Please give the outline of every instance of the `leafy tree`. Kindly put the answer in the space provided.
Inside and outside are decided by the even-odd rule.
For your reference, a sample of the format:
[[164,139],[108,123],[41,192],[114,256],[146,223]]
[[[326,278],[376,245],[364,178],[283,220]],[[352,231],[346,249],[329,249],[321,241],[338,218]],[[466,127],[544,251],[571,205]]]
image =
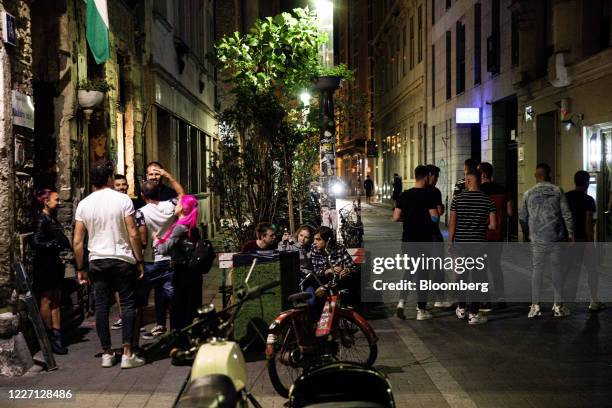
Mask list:
[[231,103],[220,115],[222,134],[218,164],[213,165],[210,178],[212,190],[219,194],[223,210],[227,216],[229,229],[237,242],[242,243],[251,235],[253,226],[262,221],[274,221],[281,193],[286,192],[290,225],[293,230],[293,178],[294,152],[306,136],[313,133],[312,129],[307,131],[301,125],[298,95],[303,89],[308,88],[321,69],[318,57],[318,48],[325,40],[325,36],[317,31],[315,15],[304,9],[296,9],[293,14],[285,13],[257,21],[248,34],[235,33],[220,40],[216,47],[216,61],[230,89]]

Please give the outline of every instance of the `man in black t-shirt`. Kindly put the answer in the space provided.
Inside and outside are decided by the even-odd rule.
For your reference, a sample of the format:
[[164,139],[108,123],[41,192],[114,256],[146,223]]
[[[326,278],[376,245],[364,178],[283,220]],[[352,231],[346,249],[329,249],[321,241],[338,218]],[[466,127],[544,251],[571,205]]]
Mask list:
[[[428,167],[420,165],[415,168],[415,186],[399,195],[393,214],[393,222],[403,221],[402,248],[404,253],[414,249],[419,247],[418,243],[432,242],[434,226],[438,221],[439,215],[436,202],[434,196],[427,187]],[[417,290],[417,320],[426,320],[433,316],[426,310],[427,292]],[[404,304],[408,293],[402,293],[397,308],[398,317],[405,318],[404,311]],[[411,277],[424,278],[426,271],[420,270],[412,276],[408,270],[406,278]]]
[[566,193],[566,199],[572,215],[574,226],[574,234],[576,245],[570,248],[570,252],[567,263],[565,289],[565,300],[569,302],[575,301],[577,288],[583,261],[588,273],[588,283],[591,300],[589,307],[589,311],[598,311],[604,306],[598,300],[598,277],[597,268],[594,262],[595,257],[593,244],[588,244],[594,242],[594,215],[596,211],[595,200],[587,193],[590,177],[589,173],[581,170],[574,174],[575,189]]

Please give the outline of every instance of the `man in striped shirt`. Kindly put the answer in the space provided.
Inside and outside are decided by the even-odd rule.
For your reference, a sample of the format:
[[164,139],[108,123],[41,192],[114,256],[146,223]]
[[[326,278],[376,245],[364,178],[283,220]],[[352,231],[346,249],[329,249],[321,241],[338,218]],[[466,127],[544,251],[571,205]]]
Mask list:
[[[474,171],[466,173],[466,191],[456,195],[453,199],[450,210],[448,230],[449,252],[453,252],[453,243],[471,243],[486,242],[487,229],[496,229],[496,208],[494,203],[486,194],[479,190],[480,180],[480,174]],[[481,324],[487,321],[486,316],[478,314],[480,303],[472,301],[469,305],[469,324]],[[452,254],[461,257],[472,257],[483,256],[476,252],[480,249],[468,244],[457,248],[459,253]],[[460,301],[456,311],[457,318],[464,319],[466,314],[466,301]],[[470,271],[467,271],[469,277]]]

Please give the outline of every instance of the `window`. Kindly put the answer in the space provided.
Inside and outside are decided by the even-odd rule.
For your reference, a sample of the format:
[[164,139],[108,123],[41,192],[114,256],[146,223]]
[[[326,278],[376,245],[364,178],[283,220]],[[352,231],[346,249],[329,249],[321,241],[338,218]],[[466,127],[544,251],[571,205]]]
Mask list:
[[183,121],[159,107],[157,112],[158,154],[157,160],[161,162],[164,166],[177,175],[177,179],[189,194],[196,194],[206,191],[207,164],[210,156],[207,152],[206,134],[197,128]]
[[490,37],[487,40],[487,70],[493,75],[499,73],[500,69],[500,0],[492,0],[491,25],[492,29]]
[[414,16],[411,16],[410,19],[410,67],[411,71],[414,67],[415,59],[415,43],[414,22]]
[[482,44],[481,33],[481,3],[476,3],[474,7],[474,85],[481,84],[481,62],[482,58],[481,53]]
[[406,73],[407,59],[407,36],[406,32],[407,30],[407,26],[404,26],[403,31],[402,29],[403,43],[403,49],[402,56],[403,54],[402,61],[402,73],[405,77]]
[[431,68],[431,82],[432,104],[432,108],[435,107],[435,99],[436,89],[435,85],[436,83],[436,79],[435,72],[436,74],[435,55],[435,45],[432,44],[431,51],[432,55]]
[[409,155],[410,153],[408,149],[410,148],[409,146],[407,133],[405,127],[403,130],[403,136],[404,134],[403,141],[403,159],[404,165],[403,174],[408,178],[412,178],[411,175],[411,163],[409,163]]
[[451,76],[452,78],[451,69],[451,31],[446,31],[446,98],[447,100],[451,98],[452,91]]
[[583,52],[585,56],[588,56],[604,50],[611,46],[611,39],[612,35],[611,30],[612,1],[608,0],[589,0],[582,3],[582,34]]
[[458,21],[456,24],[456,94],[459,94],[465,91],[465,25]]
[[411,170],[415,168],[416,167],[418,163],[417,154],[417,144],[415,138],[414,130],[414,126],[410,126],[410,132],[409,136],[410,140],[410,168]]
[[514,68],[519,65],[519,24],[518,15],[513,12],[511,22],[511,64]]
[[398,84],[401,79],[402,77],[401,71],[402,73],[401,65],[402,67],[402,60],[400,56],[400,36],[399,33],[396,39],[396,60],[397,74],[396,76]]
[[418,10],[418,39],[417,37],[418,45],[418,60],[419,64],[422,61],[423,57],[423,20],[422,5],[419,5]]
[[434,164],[435,164],[435,142],[436,126],[432,126],[431,139],[431,163]]
[[431,0],[431,24],[434,25],[435,23],[435,4],[435,0]]

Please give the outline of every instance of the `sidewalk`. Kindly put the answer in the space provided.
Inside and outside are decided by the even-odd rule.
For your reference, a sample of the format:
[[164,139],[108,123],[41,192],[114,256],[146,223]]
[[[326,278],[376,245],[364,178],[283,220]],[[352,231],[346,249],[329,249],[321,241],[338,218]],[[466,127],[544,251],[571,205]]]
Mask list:
[[[95,329],[95,318],[92,316],[84,321],[78,331],[76,341],[68,345],[69,354],[55,356],[59,369],[51,372],[46,372],[36,365],[25,376],[12,378],[0,377],[0,407],[39,407],[43,406],[61,407],[68,406],[94,408],[164,408],[172,406],[190,371],[190,367],[178,367],[171,365],[169,357],[135,369],[123,370],[117,365],[111,368],[100,368],[100,358],[95,356],[101,352],[98,338]],[[10,400],[8,393],[10,389],[29,390],[71,390],[73,398],[69,400],[42,399]],[[219,283],[215,275],[220,275],[216,266],[205,278],[203,302],[209,302]],[[121,342],[121,330],[111,330],[113,346],[119,349]],[[153,313],[150,305],[145,312],[145,321],[152,322],[146,325],[147,329],[152,329]],[[118,317],[116,307],[111,310],[111,323]],[[33,358],[42,361],[42,356],[40,352]]]

